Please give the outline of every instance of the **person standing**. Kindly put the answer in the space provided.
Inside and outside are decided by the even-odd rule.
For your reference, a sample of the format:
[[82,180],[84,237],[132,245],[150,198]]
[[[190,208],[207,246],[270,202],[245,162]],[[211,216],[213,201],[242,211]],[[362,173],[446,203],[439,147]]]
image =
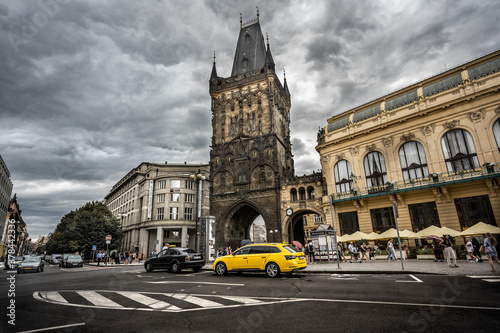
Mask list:
[[314,245],[311,239],[309,243],[308,242],[308,247],[309,257],[310,263],[315,264],[315,253]]
[[99,251],[97,255],[97,266],[99,266],[102,259],[103,255],[101,251]]
[[472,259],[471,262],[477,262],[477,258],[475,257],[473,253],[474,253],[474,248],[472,243],[470,239],[468,238],[465,239],[466,247],[466,251],[467,249],[468,254],[471,258]]
[[387,260],[390,260],[392,258],[397,261],[396,253],[395,252],[392,239],[390,239],[387,244],[388,255]]
[[444,247],[444,256],[446,257],[447,263],[450,267],[459,267],[456,262],[456,255],[454,250],[453,249],[453,245],[449,236],[450,235],[444,235],[444,236],[443,240],[439,243],[439,245]]
[[362,242],[361,246],[360,247],[361,256],[360,261],[362,262],[365,257],[366,257],[367,262],[370,262],[369,253],[369,251],[365,243],[366,242]]
[[341,262],[346,262],[346,260],[343,253],[343,249],[341,244],[340,243],[336,244],[338,245],[337,248],[338,260],[343,261]]
[[494,268],[494,264],[493,260],[495,260],[500,266],[500,261],[498,258],[498,254],[496,248],[497,242],[496,240],[491,233],[488,232],[485,236],[484,241],[484,250],[488,257],[489,262],[492,269],[491,272],[496,272]]

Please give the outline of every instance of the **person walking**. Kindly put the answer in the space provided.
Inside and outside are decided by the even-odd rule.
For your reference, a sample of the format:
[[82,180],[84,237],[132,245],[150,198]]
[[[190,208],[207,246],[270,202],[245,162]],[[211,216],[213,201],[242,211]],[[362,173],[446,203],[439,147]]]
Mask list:
[[500,262],[496,248],[497,242],[496,240],[491,233],[488,232],[484,237],[484,250],[488,257],[489,263],[492,269],[491,272],[496,272],[494,267],[494,263],[493,260],[495,260],[500,266]]
[[315,253],[314,245],[312,241],[313,240],[310,240],[307,246],[308,246],[309,257],[310,263],[315,264],[316,264],[315,259]]
[[472,260],[469,262],[477,262],[477,258],[475,257],[473,253],[474,253],[474,248],[472,243],[470,239],[468,238],[466,238],[465,241],[466,245],[465,245],[469,256],[470,256]]
[[342,245],[340,243],[336,244],[338,245],[337,248],[338,260],[343,261],[341,262],[346,262],[346,260],[344,256]]
[[368,263],[369,261],[370,263],[369,252],[369,251],[365,243],[366,242],[362,242],[361,246],[360,247],[361,256],[360,261],[362,262],[365,257]]
[[391,258],[397,261],[396,253],[395,252],[392,239],[390,239],[387,244],[388,255],[387,260],[391,260]]
[[474,252],[473,253],[476,258],[476,262],[482,262],[482,258],[481,254],[479,250],[480,248],[480,244],[478,240],[473,236],[471,236],[471,242],[473,246],[474,250]]
[[439,245],[444,247],[444,255],[447,261],[447,264],[451,267],[459,267],[456,262],[456,254],[453,248],[453,245],[449,236],[450,235],[444,235],[444,236],[443,240],[439,243]]

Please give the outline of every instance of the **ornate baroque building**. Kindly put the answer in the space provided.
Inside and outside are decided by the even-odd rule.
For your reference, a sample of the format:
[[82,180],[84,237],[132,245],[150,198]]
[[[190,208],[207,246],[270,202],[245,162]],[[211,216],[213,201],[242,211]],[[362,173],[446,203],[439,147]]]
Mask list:
[[268,241],[281,241],[287,237],[282,233],[287,230],[283,223],[283,212],[281,200],[281,186],[285,181],[293,178],[294,168],[290,137],[290,95],[285,78],[282,85],[277,75],[268,40],[266,46],[259,21],[259,15],[257,11],[257,18],[246,22],[240,21],[240,30],[232,70],[230,77],[219,77],[216,70],[215,57],[209,85],[212,115],[212,137],[210,157],[211,180],[213,181],[210,194],[210,212],[216,219],[216,245],[229,245],[235,248],[239,246],[242,239],[250,238],[250,226],[256,217],[262,216],[266,226]]
[[[154,250],[159,251],[165,242],[177,246],[188,246],[194,249],[196,236],[196,216],[207,216],[209,208],[208,199],[209,187],[208,182],[203,180],[208,178],[209,173],[208,164],[159,164],[143,162],[131,171],[117,183],[105,197],[106,204],[116,217],[121,218],[123,235],[122,250],[138,251],[148,255]],[[201,184],[201,192],[197,186]]]
[[[399,213],[398,223],[401,229],[417,231],[431,225],[446,226],[460,231],[480,221],[496,225],[500,220],[500,50],[328,119],[328,123],[318,134],[317,150],[320,154],[323,174],[327,184],[327,191],[323,198],[324,212],[329,209],[331,197],[334,208],[335,225],[343,235],[359,230],[363,232],[382,232],[396,225],[393,206],[397,202]],[[326,214],[326,218],[331,222],[330,214]]]

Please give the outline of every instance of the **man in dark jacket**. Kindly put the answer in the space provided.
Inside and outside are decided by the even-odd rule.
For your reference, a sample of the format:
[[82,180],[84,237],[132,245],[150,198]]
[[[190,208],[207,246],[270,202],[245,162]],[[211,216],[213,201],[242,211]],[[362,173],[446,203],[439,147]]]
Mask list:
[[474,252],[473,250],[473,255],[477,257],[476,262],[482,262],[480,251],[479,252],[480,246],[479,241],[473,236],[471,236],[471,241],[473,246]]

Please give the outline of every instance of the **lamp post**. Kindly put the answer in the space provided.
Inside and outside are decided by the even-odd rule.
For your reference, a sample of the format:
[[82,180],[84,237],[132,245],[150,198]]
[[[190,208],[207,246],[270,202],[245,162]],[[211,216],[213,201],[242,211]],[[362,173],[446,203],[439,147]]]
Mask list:
[[201,172],[199,168],[198,170],[195,174],[191,174],[190,177],[192,180],[196,181],[196,220],[195,218],[196,223],[195,232],[196,232],[195,237],[195,251],[198,251],[199,246],[198,241],[199,243],[199,234],[198,236],[199,231],[198,229],[199,223],[199,219],[201,215],[202,193],[202,181],[206,179],[206,178]]

